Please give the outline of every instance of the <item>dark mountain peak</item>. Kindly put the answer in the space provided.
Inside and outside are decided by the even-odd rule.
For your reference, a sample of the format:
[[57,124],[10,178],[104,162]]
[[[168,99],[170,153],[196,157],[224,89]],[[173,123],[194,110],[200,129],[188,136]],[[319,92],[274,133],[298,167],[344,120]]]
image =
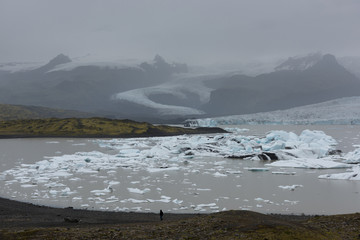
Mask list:
[[37,72],[46,72],[52,69],[56,66],[62,64],[68,63],[71,62],[71,59],[67,56],[63,54],[59,54],[54,58],[50,60],[47,64],[35,70]]
[[166,63],[165,59],[159,55],[157,54],[154,58],[154,62],[159,64]]
[[169,78],[172,74],[177,73],[184,73],[188,72],[188,68],[186,64],[176,63],[169,63],[161,56],[157,54],[151,63],[145,62],[141,63],[140,66],[142,68],[150,74],[155,75],[160,81],[164,81],[169,80]]
[[60,54],[56,56],[56,57],[49,61],[47,65],[55,66],[61,64],[63,64],[71,62],[71,59],[67,56],[63,54]]
[[325,62],[329,64],[338,64],[338,63],[335,56],[330,54],[325,54],[322,59],[321,61]]
[[343,72],[347,71],[343,66],[339,64],[334,55],[329,54],[325,54],[320,61],[319,61],[310,68],[308,69],[312,71],[316,70],[320,70],[332,72],[339,71]]
[[323,58],[323,54],[321,52],[317,52],[315,53],[311,53],[304,56],[300,56],[290,57],[275,68],[276,71],[289,70],[298,70],[302,71],[307,69],[311,67]]

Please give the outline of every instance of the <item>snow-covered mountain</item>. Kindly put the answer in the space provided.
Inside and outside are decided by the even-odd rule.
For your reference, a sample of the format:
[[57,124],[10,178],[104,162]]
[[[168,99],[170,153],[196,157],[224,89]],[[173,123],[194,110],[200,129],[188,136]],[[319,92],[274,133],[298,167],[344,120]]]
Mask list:
[[[310,53],[306,55],[302,56],[301,55],[297,56],[291,57],[284,61],[274,68],[275,71],[292,70],[298,70],[303,71],[313,66],[317,63],[322,59],[324,55],[320,52],[315,52],[317,53]],[[337,61],[349,71],[355,75],[360,78],[360,57],[352,56],[345,56],[343,57],[339,57],[338,56]]]
[[214,89],[211,94],[209,103],[202,109],[213,116],[220,116],[246,114],[261,112],[265,112],[277,110],[282,110],[327,101],[334,99],[345,97],[360,96],[360,79],[350,72],[337,62],[335,56],[326,53],[318,62],[304,70],[287,70],[277,71],[252,77],[241,75],[235,75],[231,77],[219,79],[210,83]]
[[349,97],[323,102],[324,103],[315,104],[283,110],[242,115],[236,115],[223,117],[187,120],[187,122],[195,125],[204,126],[230,125],[247,124],[305,124],[303,125],[312,124],[360,124],[360,97]]
[[347,69],[354,74],[359,78],[360,78],[360,57],[352,56],[347,56],[345,57],[341,57],[338,59],[339,63],[345,67]]
[[279,65],[274,68],[274,70],[278,71],[285,70],[300,70],[302,71],[307,69],[313,66],[322,59],[323,55],[322,53],[318,52],[316,53],[311,53],[305,56],[300,56],[290,57]]
[[[172,79],[173,75],[179,74],[183,72],[187,72],[187,64],[168,63],[161,57],[158,54],[153,60],[145,62],[130,62],[112,61],[108,62],[94,61],[87,61],[87,59],[73,60],[63,54],[60,54],[47,63],[32,68],[28,68],[23,64],[4,64],[0,65],[0,103],[24,105],[29,105],[85,111],[96,113],[110,117],[128,118],[132,118],[133,107],[119,104],[119,102],[112,99],[113,95],[121,92],[153,86],[167,82]],[[141,108],[138,114],[145,120],[148,113]]]
[[208,68],[201,68],[189,67],[185,64],[169,63],[157,54],[153,60],[147,61],[102,61],[88,56],[72,59],[62,54],[57,56],[47,63],[39,65],[17,64],[18,63],[0,64],[0,103],[38,106],[85,111],[109,117],[120,118],[128,118],[136,120],[157,122],[178,121],[188,118],[212,117],[265,112],[317,103],[343,97],[360,96],[360,79],[353,74],[360,64],[360,60],[356,58],[340,58],[339,62],[335,57],[329,54],[314,53],[306,56],[299,56],[290,58],[279,64],[277,60],[250,64],[241,63],[230,66],[227,69],[220,65],[213,67],[211,72]]

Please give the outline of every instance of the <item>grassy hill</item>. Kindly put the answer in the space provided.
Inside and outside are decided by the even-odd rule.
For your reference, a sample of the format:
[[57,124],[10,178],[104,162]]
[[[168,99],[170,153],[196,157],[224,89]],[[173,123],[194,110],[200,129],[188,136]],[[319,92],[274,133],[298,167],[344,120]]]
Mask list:
[[164,136],[184,134],[193,134],[217,132],[225,132],[219,128],[204,128],[192,129],[176,127],[172,127],[163,125],[157,126],[147,123],[142,122],[142,123],[129,120],[115,120],[103,118],[69,118],[63,119],[52,118],[48,119],[26,119],[18,120],[0,121],[0,138],[21,137],[139,137],[160,136]]
[[44,107],[32,106],[18,105],[4,104],[0,104],[0,120],[6,120],[27,119],[31,119],[54,118],[69,118],[73,117],[82,118],[92,117],[95,115],[88,113],[70,110],[66,110],[49,108]]

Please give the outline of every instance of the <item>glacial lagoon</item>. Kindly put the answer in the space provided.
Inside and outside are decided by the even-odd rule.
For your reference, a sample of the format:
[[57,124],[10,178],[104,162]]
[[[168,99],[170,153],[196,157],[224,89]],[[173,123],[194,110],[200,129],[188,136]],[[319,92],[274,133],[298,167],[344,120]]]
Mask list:
[[[0,196],[16,200],[57,207],[69,207],[92,210],[157,212],[161,209],[166,212],[179,213],[207,213],[228,210],[249,210],[265,213],[300,214],[334,214],[360,212],[360,181],[343,179],[337,180],[319,178],[319,176],[351,172],[356,164],[348,164],[344,155],[360,147],[360,126],[339,125],[317,126],[244,125],[227,128],[233,133],[224,134],[128,139],[0,139]],[[278,152],[287,161],[291,161],[291,155],[300,159],[304,167],[296,168],[271,165],[271,161],[258,160],[256,155],[264,150]],[[343,151],[342,156],[330,156],[326,154],[329,149],[339,149]],[[251,159],[226,158],[240,153],[254,155]],[[274,130],[272,135],[267,134]],[[330,169],[326,166],[335,167]],[[333,140],[337,142],[335,146]]]

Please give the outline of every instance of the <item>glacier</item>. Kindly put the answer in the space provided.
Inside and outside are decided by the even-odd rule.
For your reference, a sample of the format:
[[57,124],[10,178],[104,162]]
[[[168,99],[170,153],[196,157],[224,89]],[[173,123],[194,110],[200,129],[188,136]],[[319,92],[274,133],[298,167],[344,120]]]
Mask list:
[[288,124],[303,125],[309,125],[311,124],[316,125],[343,124],[360,125],[360,97],[346,97],[317,104],[313,104],[289,109],[251,114],[237,115],[211,118],[195,119],[190,119],[185,122],[192,126],[211,127],[226,125],[260,124],[277,125],[284,125]]
[[211,76],[200,74],[179,74],[172,79],[172,80],[152,87],[140,88],[118,93],[111,97],[114,100],[126,101],[144,106],[149,107],[157,111],[161,116],[167,115],[180,116],[202,115],[206,113],[193,107],[179,106],[161,103],[151,100],[151,96],[161,94],[168,94],[180,100],[186,100],[188,94],[193,94],[197,96],[201,104],[207,103],[209,101],[211,92],[213,89],[205,86],[204,81],[215,78],[219,75],[211,75]]

